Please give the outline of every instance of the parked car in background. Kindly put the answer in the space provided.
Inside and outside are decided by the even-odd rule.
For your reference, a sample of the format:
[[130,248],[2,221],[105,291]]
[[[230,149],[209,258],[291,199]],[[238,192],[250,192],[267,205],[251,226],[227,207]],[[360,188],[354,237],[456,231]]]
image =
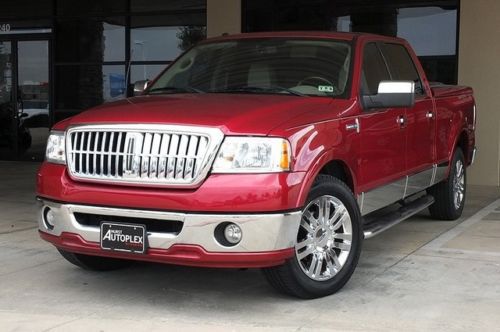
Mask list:
[[273,32],[220,37],[202,42],[182,55],[152,82],[138,82],[136,89],[141,95],[99,106],[56,124],[48,141],[46,159],[38,173],[37,190],[40,207],[39,229],[41,237],[54,245],[69,262],[87,269],[106,270],[122,267],[135,260],[206,267],[245,268],[262,268],[267,279],[276,289],[301,298],[315,298],[335,293],[348,281],[356,267],[364,240],[427,208],[434,219],[453,220],[461,216],[466,196],[466,168],[473,162],[475,150],[475,104],[471,88],[445,85],[430,86],[418,60],[408,43],[402,39],[366,34],[318,32]]

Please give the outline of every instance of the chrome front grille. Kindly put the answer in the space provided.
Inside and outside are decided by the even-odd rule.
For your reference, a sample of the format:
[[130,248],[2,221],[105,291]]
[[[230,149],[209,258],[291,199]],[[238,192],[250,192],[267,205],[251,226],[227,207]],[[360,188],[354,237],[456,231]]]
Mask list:
[[73,179],[126,184],[137,184],[193,187],[199,184],[206,176],[223,138],[221,131],[214,128],[156,125],[86,125],[68,129],[66,144],[68,170]]

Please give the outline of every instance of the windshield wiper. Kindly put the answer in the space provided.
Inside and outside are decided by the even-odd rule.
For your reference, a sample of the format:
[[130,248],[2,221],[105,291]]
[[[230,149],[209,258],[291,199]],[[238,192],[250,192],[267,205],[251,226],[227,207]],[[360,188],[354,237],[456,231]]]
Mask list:
[[148,94],[161,93],[204,93],[206,92],[199,89],[187,86],[184,87],[166,86],[164,87],[153,88],[148,91]]
[[284,87],[278,86],[261,87],[257,86],[242,86],[240,87],[230,88],[218,90],[211,91],[211,92],[222,93],[236,93],[240,92],[251,93],[256,93],[263,92],[276,93],[285,92],[291,95],[306,97],[307,95],[301,93]]

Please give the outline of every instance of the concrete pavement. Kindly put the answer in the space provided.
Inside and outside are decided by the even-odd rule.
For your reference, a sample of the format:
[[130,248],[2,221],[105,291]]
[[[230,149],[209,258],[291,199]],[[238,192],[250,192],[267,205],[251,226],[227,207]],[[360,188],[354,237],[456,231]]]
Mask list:
[[258,270],[231,270],[205,269],[149,264],[138,264],[125,270],[102,273],[83,271],[64,261],[53,247],[38,238],[35,219],[34,190],[36,163],[0,162],[0,331],[164,331],[178,330],[189,331],[358,331],[404,330],[411,331],[448,330],[454,331],[467,330],[500,331],[500,192],[498,188],[469,186],[467,202],[463,218],[454,222],[435,221],[423,213],[366,242],[358,268],[345,288],[334,296],[310,301],[299,300],[278,294],[266,282]]

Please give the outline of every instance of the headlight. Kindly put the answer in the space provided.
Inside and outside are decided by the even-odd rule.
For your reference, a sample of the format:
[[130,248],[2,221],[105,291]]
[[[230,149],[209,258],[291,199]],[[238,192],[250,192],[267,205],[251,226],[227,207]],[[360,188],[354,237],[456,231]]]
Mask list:
[[46,161],[53,163],[62,164],[66,164],[65,149],[65,136],[64,132],[52,131],[48,138],[46,150]]
[[286,171],[290,170],[290,143],[285,139],[280,138],[258,137],[226,137],[217,155],[212,171],[214,173],[255,173],[278,172]]

